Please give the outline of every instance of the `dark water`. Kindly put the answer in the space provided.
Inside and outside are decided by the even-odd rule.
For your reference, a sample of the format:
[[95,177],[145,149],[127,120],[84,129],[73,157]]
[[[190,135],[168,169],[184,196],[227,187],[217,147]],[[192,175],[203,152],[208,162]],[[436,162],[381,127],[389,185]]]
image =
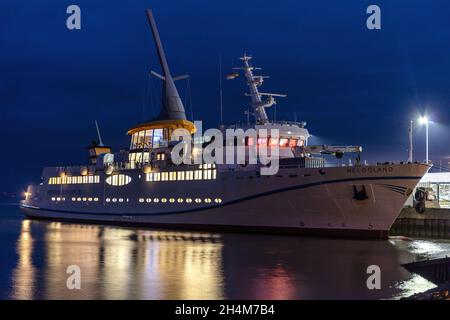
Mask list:
[[[450,255],[450,242],[426,240],[391,240],[387,241],[347,240],[277,236],[134,229],[117,227],[32,221],[23,218],[16,205],[0,205],[0,298],[7,299],[184,299],[340,299],[360,298],[364,299],[397,298],[426,290],[435,286],[419,276],[408,273],[400,264],[422,259]],[[368,290],[366,284],[367,275],[366,268],[374,264],[381,267],[381,290]],[[66,270],[69,265],[78,265],[81,270],[81,290],[69,290],[66,285],[67,275]]]

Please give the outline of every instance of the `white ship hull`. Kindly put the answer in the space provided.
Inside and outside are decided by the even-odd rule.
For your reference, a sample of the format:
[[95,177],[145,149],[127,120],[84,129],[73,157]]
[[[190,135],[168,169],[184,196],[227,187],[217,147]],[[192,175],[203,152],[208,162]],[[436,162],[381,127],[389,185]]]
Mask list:
[[[43,185],[30,187],[29,193],[35,195],[22,202],[21,207],[27,216],[37,218],[156,227],[253,232],[286,233],[357,237],[386,238],[389,230],[413,189],[430,166],[423,164],[399,164],[355,167],[297,168],[280,168],[278,175],[268,177],[256,175],[254,170],[223,171],[217,167],[217,178],[213,180],[152,182],[146,181],[140,169],[127,172],[131,179],[129,184],[120,187],[107,185],[102,176],[99,184],[85,186],[75,185],[59,186]],[[364,187],[367,199],[355,199],[355,192]],[[76,201],[77,197],[88,198],[96,197],[98,201]],[[122,202],[107,202],[106,199],[122,199]],[[186,203],[186,199],[198,199],[202,201]],[[65,201],[52,201],[55,196]],[[211,199],[208,204],[204,199]]]

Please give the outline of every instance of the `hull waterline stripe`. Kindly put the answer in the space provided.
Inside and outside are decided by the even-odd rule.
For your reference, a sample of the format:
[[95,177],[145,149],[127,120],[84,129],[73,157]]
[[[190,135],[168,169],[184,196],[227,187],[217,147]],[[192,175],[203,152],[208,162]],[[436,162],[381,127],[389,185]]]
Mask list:
[[187,213],[207,210],[234,204],[245,201],[273,194],[289,191],[317,186],[344,182],[361,181],[368,180],[366,181],[377,180],[420,180],[422,176],[395,176],[391,177],[366,177],[343,179],[323,181],[293,186],[274,190],[265,192],[255,195],[253,195],[238,199],[207,207],[203,207],[169,212],[141,213],[106,213],[100,212],[96,213],[70,210],[71,211],[63,210],[42,208],[38,209],[28,208],[29,209],[53,212],[58,212],[68,214],[77,214],[99,216],[110,216],[114,217],[123,216],[148,216],[165,215]]

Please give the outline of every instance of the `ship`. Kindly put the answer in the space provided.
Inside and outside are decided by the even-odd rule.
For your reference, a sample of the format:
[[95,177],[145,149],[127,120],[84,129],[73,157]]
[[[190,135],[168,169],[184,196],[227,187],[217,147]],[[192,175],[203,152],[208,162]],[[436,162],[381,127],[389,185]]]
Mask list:
[[[188,119],[175,83],[188,76],[172,76],[153,13],[149,8],[146,12],[151,29],[162,73],[152,71],[151,75],[162,81],[161,109],[157,117],[128,129],[130,147],[116,152],[103,143],[97,125],[98,139],[89,149],[89,163],[76,166],[44,167],[40,184],[28,186],[20,206],[27,218],[157,228],[200,230],[217,230],[229,232],[257,232],[325,236],[387,239],[390,228],[419,181],[430,168],[430,163],[409,162],[368,164],[360,160],[361,146],[312,145],[308,143],[310,136],[305,122],[270,120],[266,109],[272,107],[278,98],[286,95],[261,92],[260,88],[267,77],[255,74],[258,69],[251,64],[251,55],[245,54],[240,59],[242,65],[234,69],[227,79],[233,79],[243,75],[249,92],[251,110],[247,111],[247,123],[220,127],[222,133],[231,128],[244,130],[255,129],[257,137],[237,137],[231,144],[231,148],[277,148],[278,168],[274,174],[261,174],[267,164],[250,162],[248,154],[241,163],[202,162],[194,151],[183,155],[196,161],[179,163],[173,161],[173,151],[179,144],[170,137],[179,129],[193,136],[198,132],[197,124]],[[348,154],[355,155],[354,162],[333,164],[328,158],[339,159]],[[278,133],[273,136],[258,135],[264,130]],[[202,136],[200,146],[208,145],[208,136]],[[222,143],[230,147],[228,140]]]

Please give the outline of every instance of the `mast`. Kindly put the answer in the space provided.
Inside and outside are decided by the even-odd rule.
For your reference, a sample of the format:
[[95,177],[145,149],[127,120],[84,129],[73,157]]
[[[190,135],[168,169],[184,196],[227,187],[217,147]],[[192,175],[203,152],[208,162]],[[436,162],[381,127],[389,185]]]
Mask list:
[[409,132],[409,150],[408,148],[409,153],[408,162],[413,162],[413,122],[411,119],[410,123]]
[[97,121],[98,120],[95,120],[95,124],[98,136],[99,142],[99,146],[104,146],[104,144],[103,144],[99,128]]
[[187,75],[172,77],[159,34],[155,20],[153,16],[152,10],[148,9],[146,11],[156,46],[160,64],[163,72],[163,76],[154,71],[150,71],[153,75],[159,78],[163,81],[162,96],[162,105],[160,115],[156,118],[159,120],[186,120],[185,110],[176,87],[174,81],[184,79],[188,77]]
[[[265,110],[267,108],[277,103],[274,97],[287,97],[284,94],[266,93],[259,92],[259,88],[262,84],[265,78],[269,78],[268,76],[254,75],[252,70],[260,70],[260,68],[255,68],[249,64],[249,60],[253,57],[245,55],[240,58],[243,62],[244,67],[234,68],[235,69],[243,70],[250,90],[246,95],[251,97],[251,105],[254,111],[256,123],[261,124],[268,123],[269,119]],[[268,98],[263,101],[262,96],[267,96]]]

